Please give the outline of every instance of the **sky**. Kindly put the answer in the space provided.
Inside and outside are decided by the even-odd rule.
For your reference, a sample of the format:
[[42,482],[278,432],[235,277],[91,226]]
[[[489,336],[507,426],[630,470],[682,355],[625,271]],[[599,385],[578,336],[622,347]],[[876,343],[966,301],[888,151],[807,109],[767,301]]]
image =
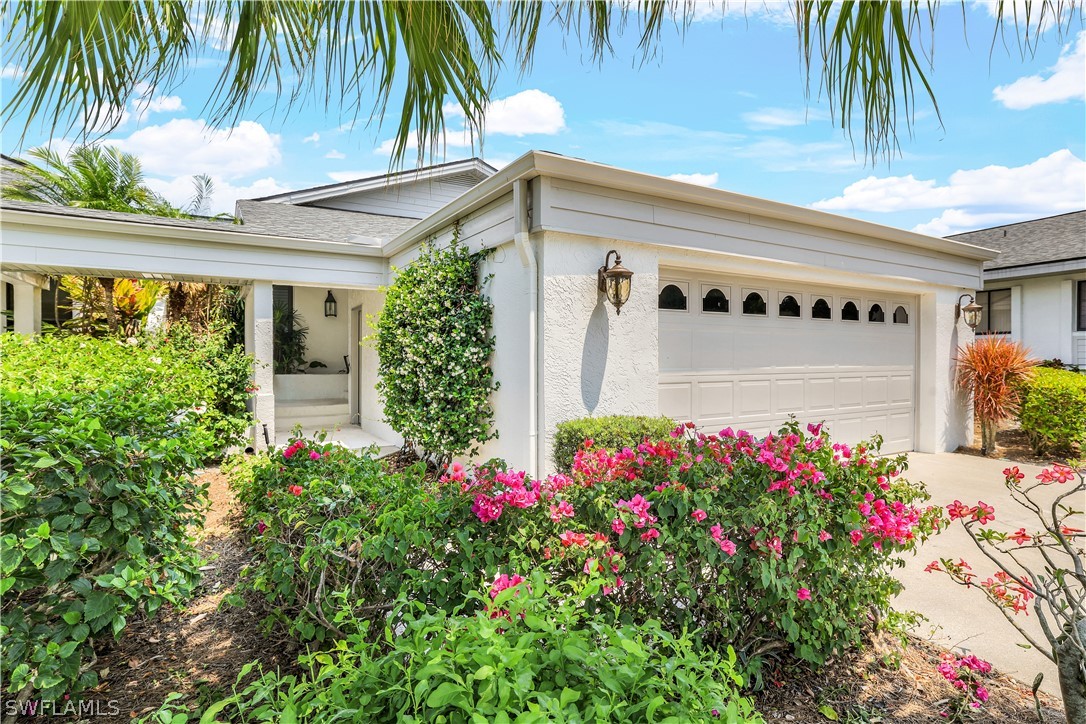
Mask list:
[[[435,162],[479,155],[498,168],[530,150],[543,150],[940,236],[1086,208],[1086,27],[1078,16],[1061,39],[1053,29],[1042,34],[1035,53],[1023,56],[1012,36],[993,47],[994,21],[989,3],[966,3],[964,28],[959,7],[942,8],[930,74],[941,115],[922,97],[911,129],[899,124],[899,153],[873,162],[865,157],[858,126],[855,143],[834,124],[815,79],[809,90],[792,19],[784,3],[700,4],[696,21],[683,33],[666,31],[659,54],[642,63],[633,33],[615,44],[615,56],[594,64],[578,43],[552,29],[543,33],[532,71],[522,75],[511,62],[497,80],[483,138],[472,144],[462,131],[464,119],[455,104],[448,104],[446,150]],[[234,201],[388,172],[392,117],[381,127],[349,123],[353,115],[311,104],[276,110],[273,93],[236,123],[213,129],[203,106],[221,68],[213,59],[196,63],[181,83],[172,88],[148,89],[122,113],[123,123],[99,140],[140,156],[150,186],[179,205],[191,198],[193,174],[209,174],[217,186],[211,211],[232,212]],[[70,145],[73,135],[57,140],[33,126],[19,144],[23,119],[16,117],[3,132],[2,151],[15,157],[40,144]],[[10,63],[0,71],[0,90],[8,98],[22,71]]]

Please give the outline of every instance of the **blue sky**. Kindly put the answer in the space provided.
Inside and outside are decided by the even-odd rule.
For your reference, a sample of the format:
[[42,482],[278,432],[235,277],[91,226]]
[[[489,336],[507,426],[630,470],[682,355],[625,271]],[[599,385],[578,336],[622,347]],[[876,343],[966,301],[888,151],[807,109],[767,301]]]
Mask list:
[[[666,32],[660,54],[646,63],[639,62],[633,37],[616,43],[616,55],[597,66],[577,44],[555,32],[544,33],[532,73],[522,76],[512,67],[498,79],[481,154],[498,167],[531,149],[543,149],[609,164],[939,235],[1086,208],[1086,110],[1086,33],[1078,16],[1061,42],[1053,31],[1045,32],[1035,56],[1023,58],[1012,39],[992,50],[993,21],[986,4],[969,4],[964,31],[958,7],[944,7],[936,35],[933,83],[943,119],[942,127],[929,103],[921,102],[911,137],[902,124],[899,156],[874,163],[865,161],[860,134],[856,146],[829,119],[828,107],[818,98],[816,81],[809,99],[793,23],[785,5],[732,4],[726,14],[707,4],[684,36]],[[211,129],[204,121],[203,104],[220,68],[205,61],[175,88],[147,90],[144,99],[125,109],[123,124],[104,139],[141,157],[152,186],[178,203],[191,195],[191,174],[210,173],[217,185],[214,211],[232,210],[233,200],[383,173],[388,167],[388,129],[349,127],[350,113],[340,116],[313,105],[273,113],[274,97],[229,128]],[[461,116],[449,106],[447,160],[480,154],[460,132]],[[32,131],[20,149],[16,129],[5,130],[3,151],[14,156],[48,138]],[[19,69],[9,65],[2,71],[5,96],[19,79]]]

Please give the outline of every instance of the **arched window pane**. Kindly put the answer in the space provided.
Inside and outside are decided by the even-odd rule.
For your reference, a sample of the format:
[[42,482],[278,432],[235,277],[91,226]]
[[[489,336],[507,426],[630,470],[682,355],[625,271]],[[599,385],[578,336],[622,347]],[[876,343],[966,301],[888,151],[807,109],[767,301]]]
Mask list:
[[869,322],[880,323],[885,322],[885,316],[883,308],[878,304],[872,304],[869,310]]
[[799,302],[793,296],[789,295],[780,300],[778,314],[781,317],[801,317],[801,310]]
[[716,312],[725,313],[729,312],[729,301],[723,291],[714,288],[707,293],[703,299],[703,311],[708,312]]
[[857,305],[849,300],[842,306],[841,313],[841,319],[848,321],[859,321],[859,311]]
[[893,315],[893,322],[896,324],[908,324],[908,311],[902,306],[897,306]]
[[668,310],[687,310],[687,299],[681,288],[673,284],[668,284],[660,291],[658,305],[659,309]]
[[819,298],[814,303],[812,306],[812,318],[817,319],[832,319],[832,312],[829,304],[825,299]]
[[758,292],[750,292],[745,298],[743,304],[743,313],[750,315],[766,315],[766,304],[764,299]]

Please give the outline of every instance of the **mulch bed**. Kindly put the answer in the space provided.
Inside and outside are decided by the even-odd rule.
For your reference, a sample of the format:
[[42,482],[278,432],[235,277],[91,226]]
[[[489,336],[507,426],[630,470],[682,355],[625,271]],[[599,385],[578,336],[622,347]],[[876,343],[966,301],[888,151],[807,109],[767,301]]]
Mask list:
[[[1068,456],[1062,455],[1049,455],[1039,456],[1035,454],[1026,434],[1018,426],[1017,420],[1008,420],[1001,424],[996,433],[996,453],[984,457],[1003,459],[1012,462],[1049,466],[1055,463],[1066,463]],[[975,422],[974,439],[972,445],[959,447],[955,452],[975,456],[982,456],[980,441],[981,437],[979,422]]]
[[[208,563],[196,597],[187,608],[162,610],[156,617],[131,620],[121,640],[99,654],[97,665],[103,683],[84,698],[113,704],[119,713],[82,719],[87,722],[129,722],[158,708],[171,692],[181,693],[180,703],[195,711],[231,692],[242,665],[257,659],[265,670],[294,670],[299,645],[276,629],[266,630],[262,602],[253,600],[243,608],[220,604],[237,587],[240,573],[252,556],[237,526],[236,502],[223,474],[211,468],[201,475],[209,487],[210,506],[199,546]],[[758,708],[768,721],[828,722],[820,708],[829,706],[841,722],[857,724],[941,722],[940,712],[954,691],[934,669],[943,650],[919,639],[912,639],[903,653],[896,641],[885,637],[873,640],[864,651],[853,653],[816,673],[785,665],[770,673],[767,689],[755,695]],[[984,683],[991,693],[990,703],[969,719],[982,724],[1037,721],[1030,689],[1014,679],[994,673]],[[1041,693],[1046,723],[1054,724],[1065,720],[1058,701]]]

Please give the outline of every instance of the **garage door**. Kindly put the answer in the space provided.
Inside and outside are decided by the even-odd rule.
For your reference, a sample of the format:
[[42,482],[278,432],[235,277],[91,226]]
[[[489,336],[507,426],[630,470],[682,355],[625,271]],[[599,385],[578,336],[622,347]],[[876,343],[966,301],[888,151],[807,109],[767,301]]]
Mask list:
[[817,287],[752,279],[705,278],[661,271],[659,325],[660,373],[659,392],[661,413],[680,421],[693,420],[699,427],[714,432],[729,426],[763,436],[793,415],[803,422],[825,421],[834,439],[854,443],[877,433],[883,435],[885,453],[913,450],[915,421],[916,298],[840,288]]

